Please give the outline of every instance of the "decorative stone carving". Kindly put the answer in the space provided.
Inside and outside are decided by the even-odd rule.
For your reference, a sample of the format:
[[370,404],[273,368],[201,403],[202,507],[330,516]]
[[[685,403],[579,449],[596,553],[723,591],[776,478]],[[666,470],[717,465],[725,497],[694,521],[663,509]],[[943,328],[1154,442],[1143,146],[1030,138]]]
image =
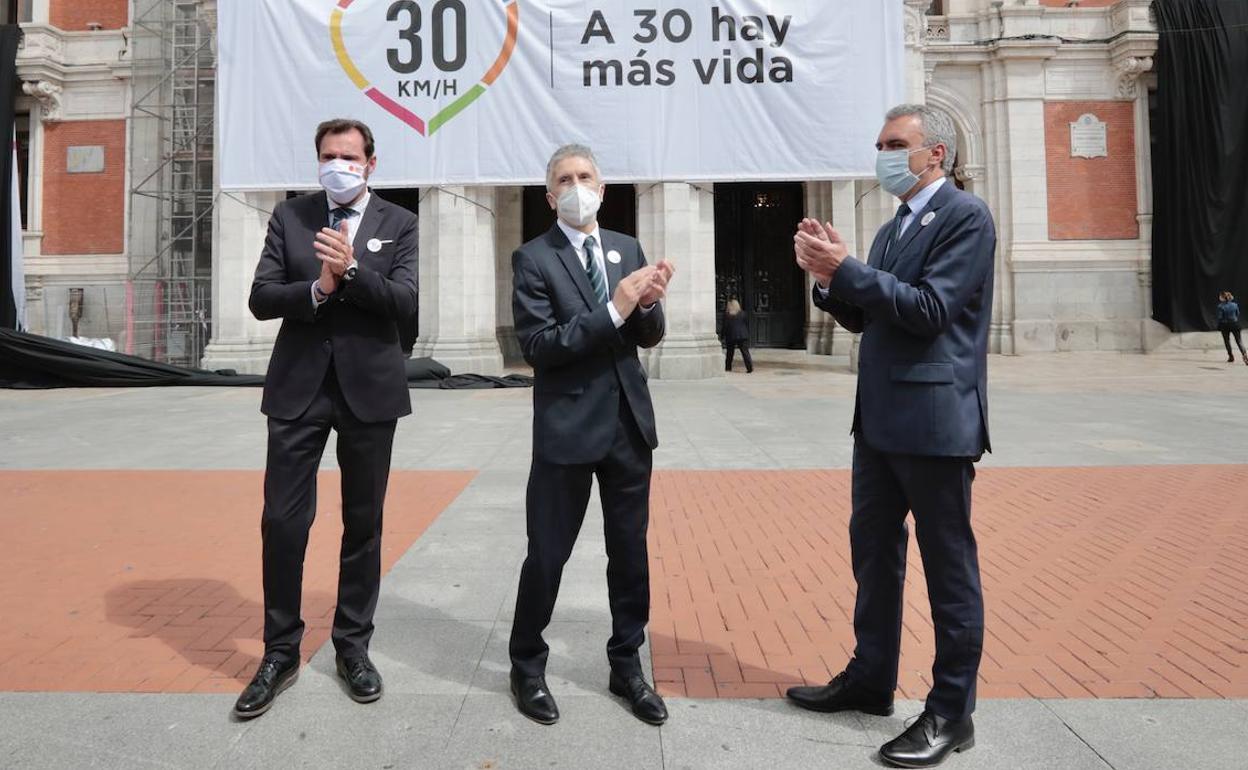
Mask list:
[[926,19],[926,39],[929,41],[949,41],[951,36],[948,22],[946,17],[930,16]]
[[62,109],[61,100],[62,88],[60,84],[45,80],[23,82],[22,89],[24,93],[34,98],[40,105],[41,120],[45,123],[59,121],[62,116]]
[[1146,56],[1127,56],[1115,62],[1114,66],[1118,76],[1117,88],[1118,96],[1124,99],[1134,99],[1137,94],[1137,85],[1141,75],[1151,70],[1153,66],[1153,58]]
[[58,61],[62,60],[63,42],[61,37],[47,28],[35,27],[24,27],[24,32],[18,53],[19,63],[26,61],[49,60]]

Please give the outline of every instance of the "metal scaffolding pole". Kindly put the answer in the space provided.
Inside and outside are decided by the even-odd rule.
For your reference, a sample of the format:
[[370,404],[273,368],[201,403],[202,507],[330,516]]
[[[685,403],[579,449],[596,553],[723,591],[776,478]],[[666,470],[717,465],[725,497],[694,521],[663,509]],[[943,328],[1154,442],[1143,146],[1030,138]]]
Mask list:
[[133,65],[130,156],[129,267],[126,351],[171,364],[198,366],[211,333],[211,296],[215,66],[213,30],[201,0],[136,0],[130,45]]

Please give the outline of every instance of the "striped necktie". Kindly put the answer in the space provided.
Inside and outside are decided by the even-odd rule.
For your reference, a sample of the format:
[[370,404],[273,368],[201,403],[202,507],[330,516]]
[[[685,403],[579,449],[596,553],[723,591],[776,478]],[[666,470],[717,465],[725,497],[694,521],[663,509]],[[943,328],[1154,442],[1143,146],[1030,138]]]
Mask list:
[[600,304],[604,304],[608,301],[606,281],[602,271],[597,262],[594,251],[597,242],[592,235],[585,239],[584,248],[586,259],[585,267],[591,287]]

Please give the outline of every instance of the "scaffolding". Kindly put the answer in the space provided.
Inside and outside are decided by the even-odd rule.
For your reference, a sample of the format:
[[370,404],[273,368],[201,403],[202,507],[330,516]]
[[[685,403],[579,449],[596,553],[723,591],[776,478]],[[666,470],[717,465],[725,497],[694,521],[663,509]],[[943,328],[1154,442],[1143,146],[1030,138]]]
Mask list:
[[130,353],[170,364],[198,367],[211,333],[211,296],[215,71],[214,8],[205,8],[202,0],[135,0],[129,51],[133,66],[130,132],[129,280],[127,284],[125,350]]

